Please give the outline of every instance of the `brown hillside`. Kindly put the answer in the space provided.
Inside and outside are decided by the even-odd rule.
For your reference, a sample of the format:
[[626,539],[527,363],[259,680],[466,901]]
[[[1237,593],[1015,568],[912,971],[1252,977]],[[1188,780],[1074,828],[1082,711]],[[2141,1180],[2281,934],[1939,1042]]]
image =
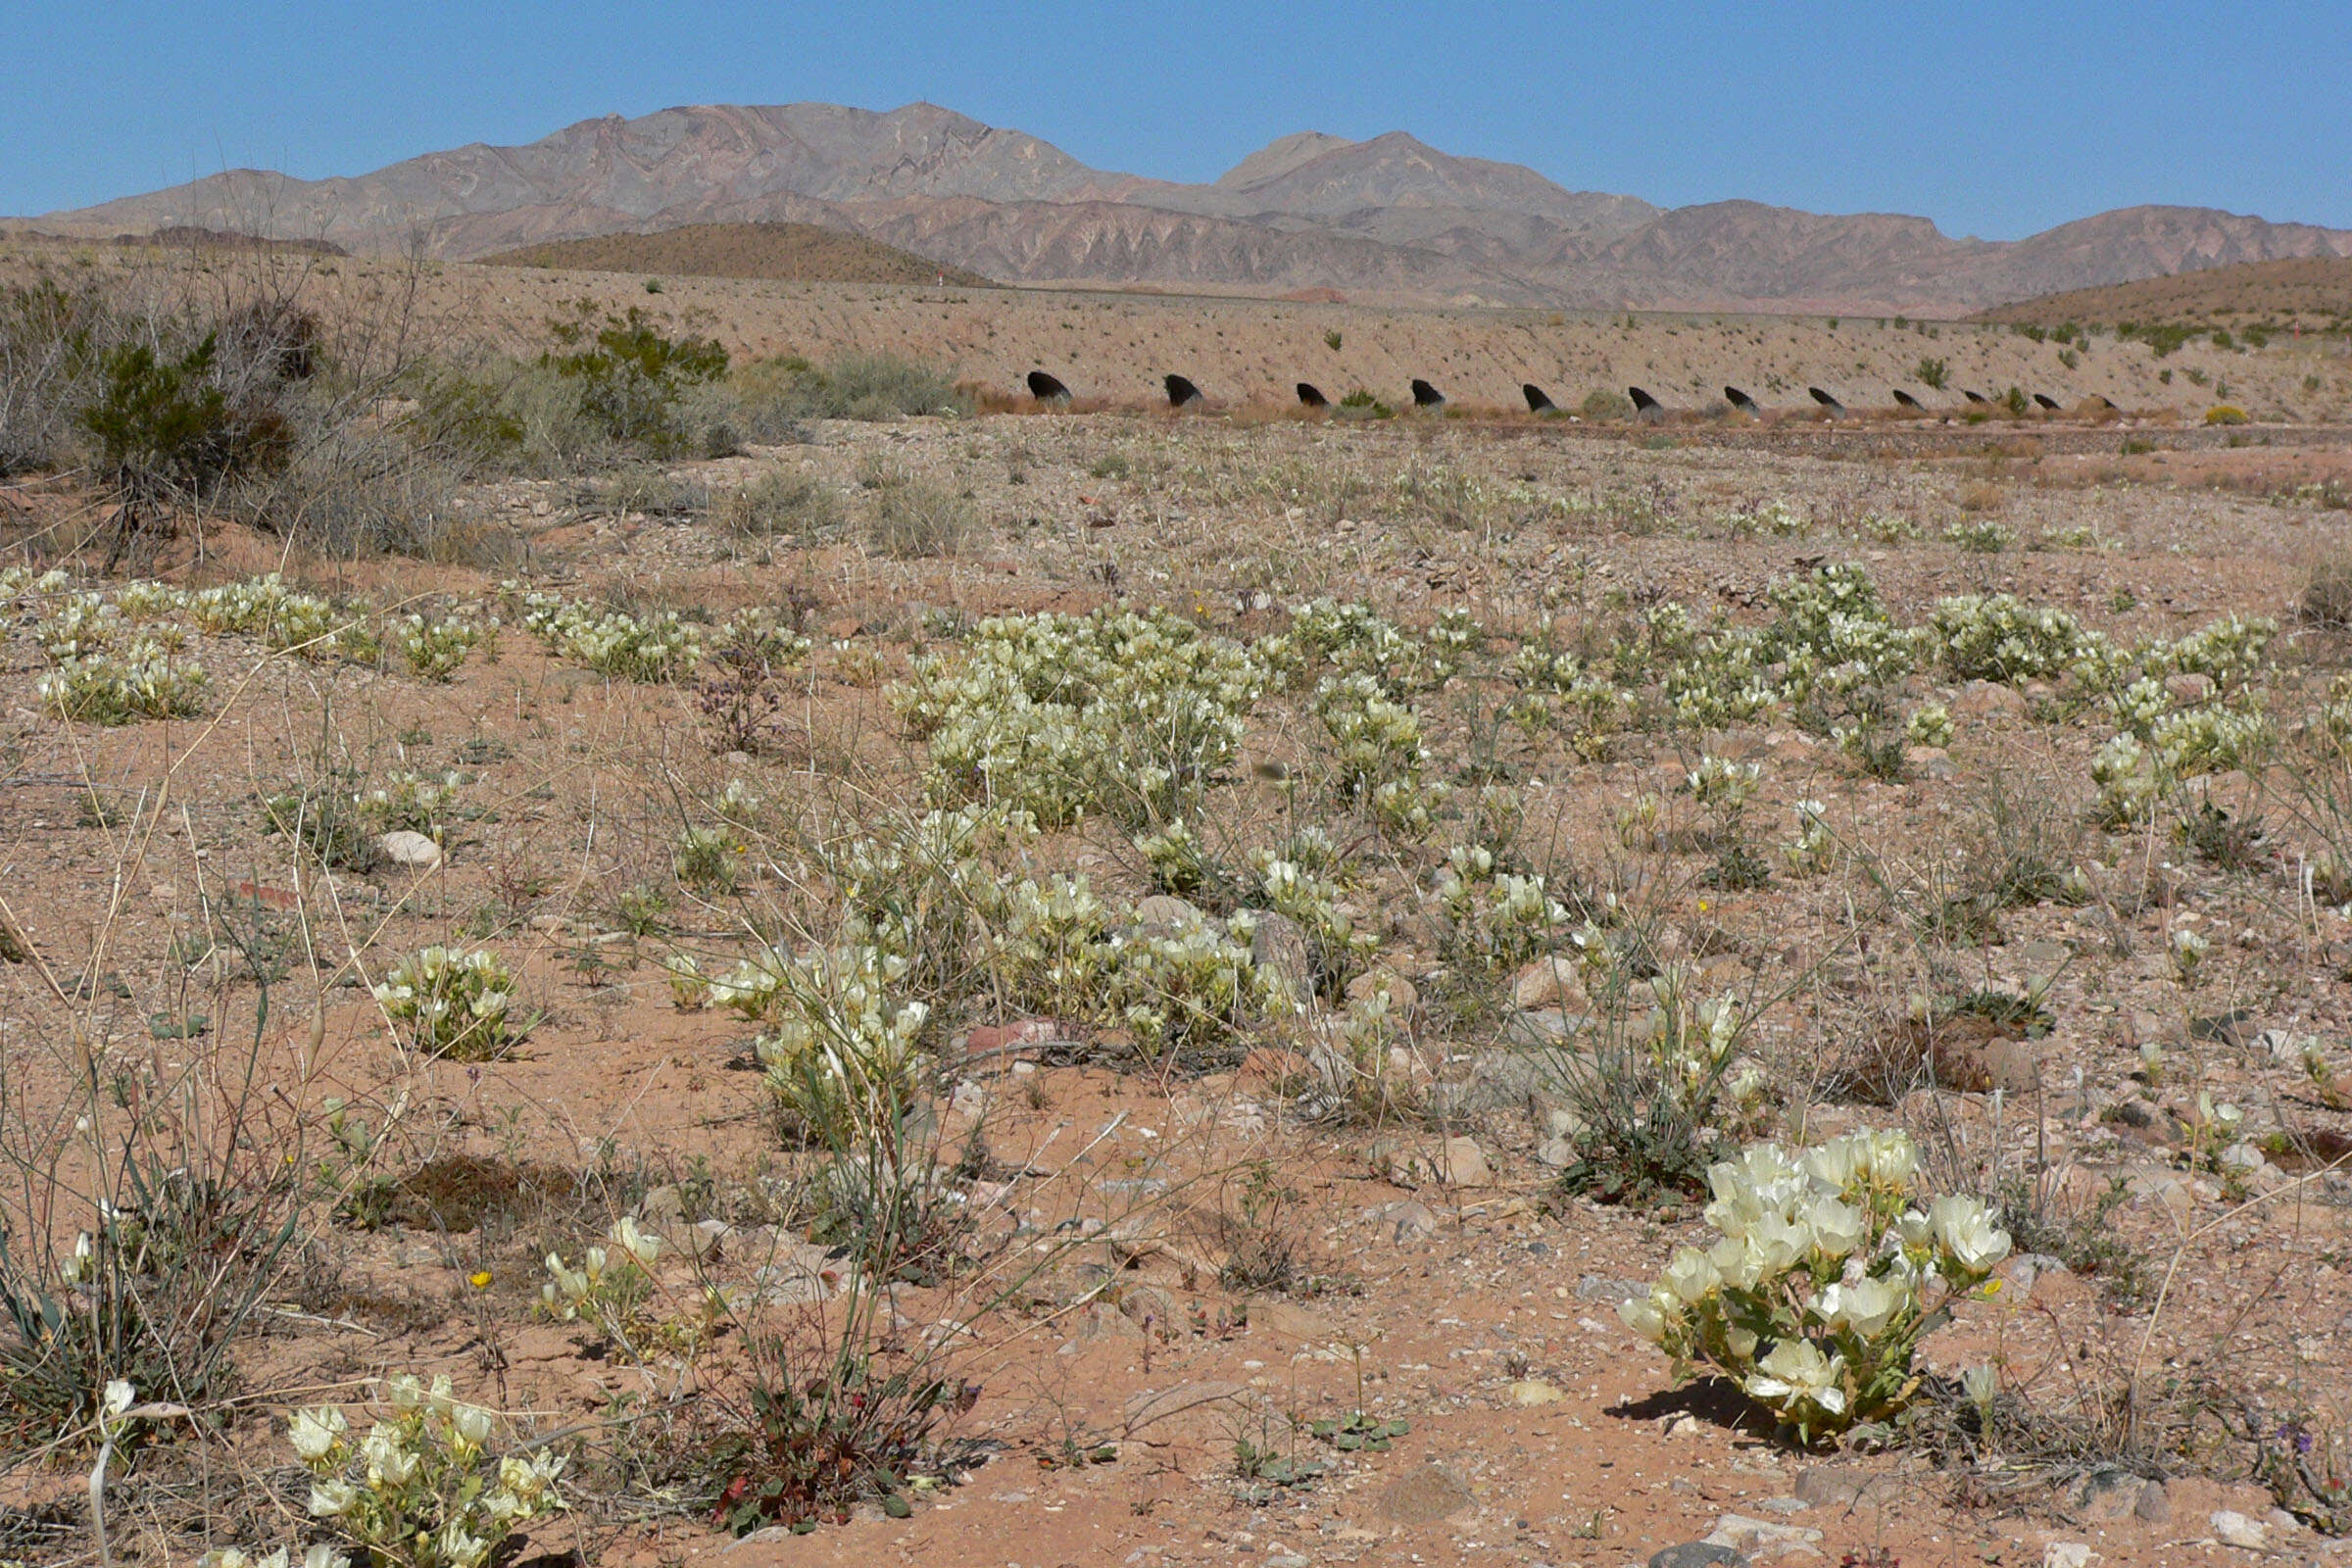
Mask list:
[[2306,257],[2228,266],[2119,284],[2051,294],[1990,309],[1977,318],[1992,321],[2051,325],[2067,322],[2097,324],[2212,319],[2230,317],[2341,330],[2352,325],[2352,257]]
[[[483,265],[792,281],[869,283],[927,283],[941,279],[942,264],[864,237],[799,222],[722,222],[685,225],[647,233],[618,233],[523,247],[481,258]],[[986,286],[990,279],[966,270],[947,266],[944,281],[960,286]]]

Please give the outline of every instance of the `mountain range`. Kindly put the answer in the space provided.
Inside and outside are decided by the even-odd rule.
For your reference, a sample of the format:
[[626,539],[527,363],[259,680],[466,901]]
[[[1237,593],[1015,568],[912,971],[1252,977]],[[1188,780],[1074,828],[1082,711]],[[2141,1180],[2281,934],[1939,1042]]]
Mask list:
[[830,105],[687,107],[581,122],[525,146],[473,145],[423,155],[362,175],[307,180],[251,169],[29,220],[45,231],[93,236],[191,225],[465,260],[543,242],[714,222],[804,222],[855,233],[1005,282],[1276,294],[1318,289],[1396,303],[1957,315],[2006,301],[2236,263],[2352,254],[2352,232],[2199,208],[2142,205],[2099,214],[2009,243],[1946,236],[1927,218],[1886,214],[1823,215],[1740,200],[1664,210],[1633,196],[1570,190],[1525,167],[1443,153],[1400,131],[1357,142],[1310,131],[1280,138],[1205,185],[1094,170],[1039,138],[923,103],[882,113]]

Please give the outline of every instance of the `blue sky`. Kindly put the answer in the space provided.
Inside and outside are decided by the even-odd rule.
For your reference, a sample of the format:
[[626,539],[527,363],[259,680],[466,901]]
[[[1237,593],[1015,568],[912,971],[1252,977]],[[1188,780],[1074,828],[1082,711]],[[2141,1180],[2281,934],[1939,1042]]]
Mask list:
[[1675,4],[554,4],[541,0],[411,0],[368,6],[5,1],[8,47],[0,69],[0,214],[78,206],[247,164],[312,176],[354,172],[464,141],[525,142],[581,118],[697,102],[834,101],[880,109],[922,98],[1039,135],[1093,166],[1178,179],[1207,179],[1273,137],[1308,127],[1359,138],[1401,127],[1447,151],[1524,163],[1568,186],[1635,194],[1667,206],[1740,196],[1822,211],[1920,212],[1952,232],[2006,239],[2107,208],[2142,202],[2191,203],[2352,228],[2352,4],[2089,5],[1976,0],[1957,5]]

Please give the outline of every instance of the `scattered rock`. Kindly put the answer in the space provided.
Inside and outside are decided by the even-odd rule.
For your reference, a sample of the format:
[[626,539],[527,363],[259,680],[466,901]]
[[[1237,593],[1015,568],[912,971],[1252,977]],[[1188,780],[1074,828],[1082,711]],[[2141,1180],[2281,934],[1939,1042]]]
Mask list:
[[1126,1433],[1132,1435],[1154,1423],[1185,1412],[1244,1397],[1248,1391],[1240,1384],[1217,1381],[1181,1384],[1162,1391],[1140,1393],[1129,1399],[1124,1407]]
[[2102,1468],[2082,1477],[2072,1490],[2072,1501],[2076,1511],[2087,1519],[2099,1523],[2110,1523],[2135,1516],[2149,1484],[2139,1477],[2119,1469]]
[[2214,691],[2214,681],[2210,675],[2197,672],[2179,672],[2166,677],[2164,683],[2167,692],[2176,702],[2184,705],[2200,704],[2210,700]]
[[1044,1046],[1059,1037],[1058,1026],[1051,1019],[1031,1018],[1001,1025],[979,1025],[971,1029],[966,1036],[964,1050],[967,1056],[978,1056],[986,1053],[1000,1053]]
[[1570,1012],[1557,1008],[1540,1008],[1513,1012],[1504,1021],[1500,1037],[1509,1054],[1557,1050],[1589,1029],[1591,1020],[1587,1014]]
[[1200,908],[1183,899],[1163,894],[1153,894],[1143,899],[1135,907],[1135,919],[1146,931],[1160,934],[1179,934],[1199,929],[1206,922]]
[[2166,1486],[2151,1480],[2143,1485],[2134,1507],[2134,1517],[2143,1524],[2159,1527],[2170,1525],[2172,1518],[2172,1508]]
[[1962,686],[1948,706],[1954,717],[1981,720],[2010,718],[2022,721],[2030,715],[2027,698],[2013,688],[1986,680],[1973,680]]
[[1798,1474],[1792,1490],[1795,1498],[1809,1505],[1823,1507],[1851,1508],[1875,1497],[1883,1498],[1895,1488],[1891,1478],[1872,1475],[1859,1469],[1843,1466],[1816,1466],[1805,1469]]
[[1538,1162],[1551,1168],[1563,1168],[1574,1162],[1576,1155],[1575,1144],[1568,1137],[1550,1137],[1538,1144],[1534,1152],[1534,1156]]
[[1694,1541],[1665,1547],[1654,1553],[1648,1559],[1649,1568],[1745,1568],[1747,1560],[1740,1552],[1729,1546],[1706,1541]]
[[1386,970],[1371,970],[1354,977],[1348,982],[1345,992],[1348,1001],[1365,1003],[1385,991],[1389,1000],[1389,1012],[1392,1017],[1399,1017],[1410,1012],[1417,1001],[1417,993],[1412,984],[1401,976]]
[[1649,1282],[1637,1280],[1587,1275],[1581,1278],[1576,1289],[1577,1298],[1584,1300],[1613,1304],[1648,1298],[1652,1288]]
[[1375,1141],[1366,1153],[1373,1168],[1395,1185],[1410,1189],[1433,1184],[1466,1188],[1481,1188],[1493,1185],[1494,1175],[1490,1164],[1474,1140],[1459,1135],[1447,1138],[1433,1149],[1396,1137],[1385,1137]]
[[1796,1551],[1811,1553],[1823,1538],[1823,1530],[1728,1513],[1718,1519],[1714,1529],[1703,1539],[1707,1542],[1732,1548],[1749,1559],[1762,1559]]
[[1394,1243],[1402,1245],[1426,1239],[1437,1232],[1440,1223],[1438,1215],[1425,1204],[1416,1200],[1390,1203],[1378,1211],[1377,1218],[1390,1227]]
[[396,865],[417,869],[427,869],[438,866],[442,862],[443,853],[439,845],[424,834],[405,829],[385,833],[378,839],[378,847],[389,860]]
[[2001,1038],[1977,1041],[1944,1034],[1936,1039],[1932,1055],[1937,1081],[1942,1087],[1973,1093],[1999,1091],[2012,1095],[2031,1095],[2040,1087],[2041,1051],[2028,1043]]
[[2046,1544],[2042,1560],[2043,1568],[2086,1568],[2099,1555],[2085,1543],[2059,1541]]
[[1525,1407],[1540,1406],[1564,1399],[1567,1396],[1557,1387],[1539,1379],[1526,1379],[1511,1383],[1508,1391],[1514,1404]]
[[2276,1063],[2300,1067],[2305,1058],[2306,1051],[2318,1044],[2317,1037],[2296,1035],[2287,1030],[2275,1028],[2261,1031],[2254,1039],[2253,1048],[2265,1054]]
[[2211,1514],[2209,1524],[2216,1538],[2226,1544],[2246,1550],[2259,1551],[2267,1549],[2271,1528],[2266,1522],[2256,1520],[2233,1510],[2219,1510]]
[[1442,1172],[1446,1185],[1463,1188],[1483,1188],[1494,1185],[1494,1172],[1485,1154],[1476,1142],[1465,1135],[1446,1138],[1441,1150]]
[[1511,992],[1514,1005],[1521,1010],[1553,1009],[1570,1013],[1585,1013],[1591,1010],[1590,1001],[1578,980],[1578,967],[1574,959],[1556,955],[1539,957],[1521,968],[1513,978]]
[[1156,1286],[1145,1284],[1130,1286],[1120,1292],[1117,1304],[1119,1312],[1132,1321],[1148,1329],[1155,1325],[1162,1328],[1180,1319],[1178,1304],[1168,1292]]
[[1296,1303],[1277,1299],[1251,1302],[1249,1309],[1249,1323],[1252,1334],[1263,1333],[1301,1343],[1317,1343],[1335,1338],[1339,1332],[1335,1324],[1322,1315]]
[[1408,1526],[1431,1525],[1472,1506],[1477,1499],[1466,1482],[1446,1467],[1432,1463],[1422,1465],[1382,1491],[1377,1504],[1383,1516]]
[[1253,911],[1255,926],[1251,939],[1251,956],[1254,965],[1271,970],[1287,985],[1295,999],[1310,999],[1314,992],[1312,955],[1303,931],[1294,920],[1274,910]]
[[2190,1040],[2219,1043],[2237,1049],[2244,1049],[2259,1037],[2253,1014],[2242,1007],[2212,1016],[2194,1016],[2189,1023]]
[[[1551,1013],[1517,1013],[1505,1027],[1505,1038],[1533,1045],[1534,1049],[1498,1049],[1482,1052],[1469,1063],[1467,1073],[1431,1086],[1430,1111],[1438,1116],[1469,1116],[1529,1106],[1537,1096],[1557,1096],[1566,1090],[1569,1073],[1566,1056],[1557,1044],[1573,1026],[1562,1022],[1566,1015]],[[1539,1042],[1528,1041],[1531,1021],[1552,1020],[1544,1028],[1558,1027],[1562,1032]]]
[[1140,1345],[1146,1339],[1145,1332],[1140,1325],[1100,1300],[1088,1304],[1076,1317],[1072,1335],[1059,1348],[1057,1353],[1065,1356],[1078,1354],[1092,1346],[1108,1340]]

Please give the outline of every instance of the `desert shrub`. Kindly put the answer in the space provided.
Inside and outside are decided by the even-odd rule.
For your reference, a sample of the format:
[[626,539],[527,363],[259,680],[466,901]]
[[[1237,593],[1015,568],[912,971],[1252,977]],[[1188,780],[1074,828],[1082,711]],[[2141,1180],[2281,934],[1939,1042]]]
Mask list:
[[871,499],[864,532],[869,547],[882,554],[901,559],[926,559],[958,553],[978,529],[972,502],[944,486],[912,479],[880,487]]
[[173,497],[204,498],[241,471],[266,469],[283,464],[291,443],[290,429],[279,411],[259,399],[233,401],[222,382],[219,336],[210,333],[174,356],[144,340],[120,344],[105,355],[94,395],[78,412],[77,423],[95,445],[98,467],[125,496],[140,501]]
[[2352,559],[2337,558],[2322,562],[2312,567],[2296,606],[2297,617],[2303,624],[2330,629],[2352,628]]
[[1807,1444],[1899,1414],[1921,1386],[1912,1366],[1921,1341],[1948,1321],[1954,1304],[1973,1296],[2012,1245],[1987,1205],[1966,1196],[1924,1197],[1918,1155],[1906,1134],[1865,1130],[1798,1153],[1767,1142],[1709,1167],[1706,1220],[1721,1239],[1710,1249],[1683,1248],[1647,1298],[1626,1302],[1620,1312],[1628,1325],[1671,1354],[1679,1378],[1701,1362],[1719,1367]]
[[740,488],[716,492],[711,498],[710,513],[712,522],[730,533],[749,538],[791,536],[804,546],[813,545],[837,530],[845,514],[839,490],[812,475],[772,471]]
[[805,661],[811,643],[776,621],[770,612],[757,609],[739,612],[717,630],[710,646],[708,666],[693,684],[694,706],[713,724],[712,749],[753,753],[761,749],[785,700],[782,677]]
[[111,324],[111,313],[97,286],[84,278],[66,283],[45,270],[0,289],[0,478],[24,470],[53,466],[63,458],[75,426],[74,412],[87,405],[89,383],[97,368],[97,350]]
[[505,964],[491,952],[433,945],[401,960],[373,990],[373,996],[400,1037],[404,1048],[421,1056],[475,1061],[496,1059],[528,1034],[532,1019],[515,1015],[514,979]]
[[1942,390],[1948,385],[1948,364],[1943,358],[1923,357],[1914,368],[1914,374],[1924,385],[1936,390]]
[[878,420],[970,411],[970,400],[956,388],[949,373],[932,365],[886,354],[849,355],[820,367],[797,356],[765,361],[748,367],[736,381],[747,406],[771,408],[792,418],[817,417]]
[[2241,425],[2250,421],[2244,409],[2224,402],[2209,408],[2203,416],[2203,422],[2213,426]]
[[1634,410],[1630,399],[1622,393],[1606,389],[1590,392],[1579,405],[1579,413],[1583,418],[1596,422],[1628,420],[1633,416]]
[[384,1384],[388,1413],[355,1443],[347,1414],[332,1405],[295,1411],[289,1423],[289,1443],[313,1478],[308,1510],[378,1568],[484,1568],[520,1525],[564,1508],[558,1485],[565,1462],[545,1451],[493,1458],[488,1448],[498,1427],[491,1411],[454,1399],[448,1377],[436,1377],[428,1388],[413,1375],[401,1375]]
[[596,509],[617,515],[636,514],[651,519],[684,521],[704,514],[711,500],[708,486],[697,479],[675,475],[654,466],[632,466],[610,477],[593,483],[588,489]]
[[637,306],[617,318],[608,313],[599,320],[584,304],[573,319],[551,322],[550,331],[564,351],[544,356],[541,363],[561,377],[577,384],[580,411],[610,440],[664,456],[686,451],[690,441],[673,416],[679,397],[686,388],[714,380],[726,372],[729,355],[715,340],[692,335],[669,337]]

